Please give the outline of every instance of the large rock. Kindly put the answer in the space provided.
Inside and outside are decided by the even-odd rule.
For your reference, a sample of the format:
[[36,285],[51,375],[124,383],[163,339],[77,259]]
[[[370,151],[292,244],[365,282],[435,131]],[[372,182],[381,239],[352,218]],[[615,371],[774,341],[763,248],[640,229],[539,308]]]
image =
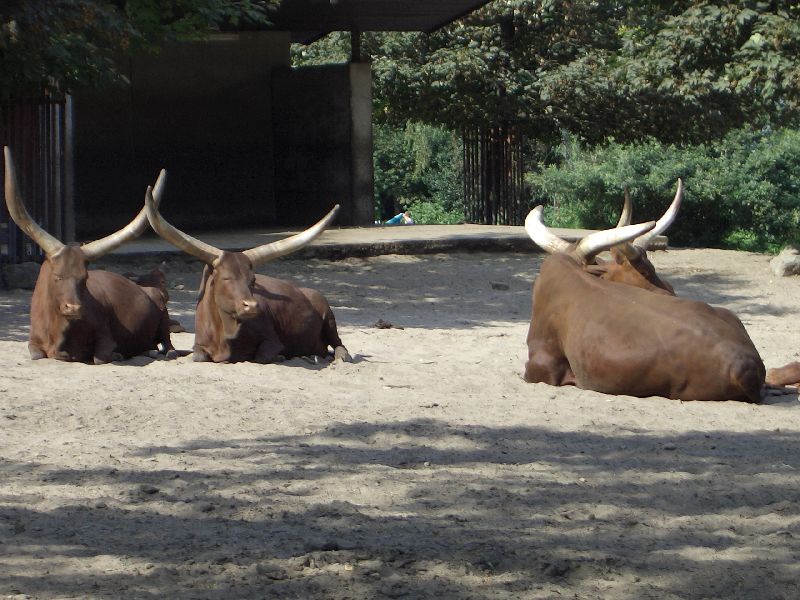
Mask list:
[[777,256],[770,261],[770,268],[775,275],[782,276],[800,275],[800,250],[797,246],[789,245],[784,248]]
[[8,288],[12,289],[16,288],[23,289],[33,289],[39,274],[40,266],[37,262],[24,262],[24,263],[4,265],[2,269],[3,280]]

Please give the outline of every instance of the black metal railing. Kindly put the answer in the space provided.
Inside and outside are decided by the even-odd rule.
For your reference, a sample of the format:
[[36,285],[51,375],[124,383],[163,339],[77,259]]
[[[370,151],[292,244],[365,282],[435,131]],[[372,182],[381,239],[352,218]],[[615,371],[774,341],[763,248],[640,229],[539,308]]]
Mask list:
[[[16,165],[21,194],[29,213],[45,230],[66,243],[74,240],[74,216],[72,196],[71,104],[69,99],[40,98],[0,102],[0,145],[11,148]],[[16,263],[28,261],[41,261],[43,257],[40,248],[20,231],[10,218],[6,204],[4,200],[0,204],[0,263]],[[0,171],[0,179],[4,184],[4,174]]]
[[524,202],[522,136],[513,125],[493,126],[469,128],[463,131],[465,217],[467,222],[494,225],[520,225],[524,220],[527,208]]

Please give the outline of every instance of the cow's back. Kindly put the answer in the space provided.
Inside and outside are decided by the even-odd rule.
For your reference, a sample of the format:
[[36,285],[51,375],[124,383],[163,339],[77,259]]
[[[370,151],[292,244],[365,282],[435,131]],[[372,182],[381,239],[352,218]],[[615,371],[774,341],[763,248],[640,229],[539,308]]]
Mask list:
[[165,310],[164,303],[124,276],[106,271],[94,270],[89,272],[87,287],[91,295],[104,310],[112,336],[117,344],[117,351],[127,358],[137,355],[157,347],[159,329]]

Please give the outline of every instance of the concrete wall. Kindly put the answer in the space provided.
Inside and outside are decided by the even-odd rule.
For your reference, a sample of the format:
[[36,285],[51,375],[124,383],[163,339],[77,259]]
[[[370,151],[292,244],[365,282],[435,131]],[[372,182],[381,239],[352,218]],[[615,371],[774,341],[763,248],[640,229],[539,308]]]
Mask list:
[[349,64],[275,70],[273,77],[274,133],[277,151],[275,158],[275,192],[278,223],[285,225],[310,225],[336,203],[342,205],[336,224],[343,225],[372,224],[374,217],[373,197],[371,69],[368,63]]
[[289,65],[289,34],[285,31],[213,35],[208,41],[176,44],[156,53],[141,56],[129,62],[130,87],[107,91],[76,93],[74,102],[75,148],[75,197],[78,239],[86,239],[107,233],[129,221],[142,206],[145,187],[153,183],[160,168],[167,168],[169,176],[162,207],[164,214],[178,226],[193,231],[241,226],[254,227],[276,222],[274,191],[274,142],[272,134],[271,70]]

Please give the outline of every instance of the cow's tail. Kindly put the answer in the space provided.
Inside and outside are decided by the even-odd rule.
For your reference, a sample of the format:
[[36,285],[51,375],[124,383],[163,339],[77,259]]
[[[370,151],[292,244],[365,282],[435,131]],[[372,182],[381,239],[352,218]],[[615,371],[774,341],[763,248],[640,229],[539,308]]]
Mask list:
[[762,361],[757,357],[745,356],[736,360],[731,368],[731,378],[734,385],[740,391],[740,397],[738,398],[748,402],[755,403],[761,402],[765,379],[765,368]]

